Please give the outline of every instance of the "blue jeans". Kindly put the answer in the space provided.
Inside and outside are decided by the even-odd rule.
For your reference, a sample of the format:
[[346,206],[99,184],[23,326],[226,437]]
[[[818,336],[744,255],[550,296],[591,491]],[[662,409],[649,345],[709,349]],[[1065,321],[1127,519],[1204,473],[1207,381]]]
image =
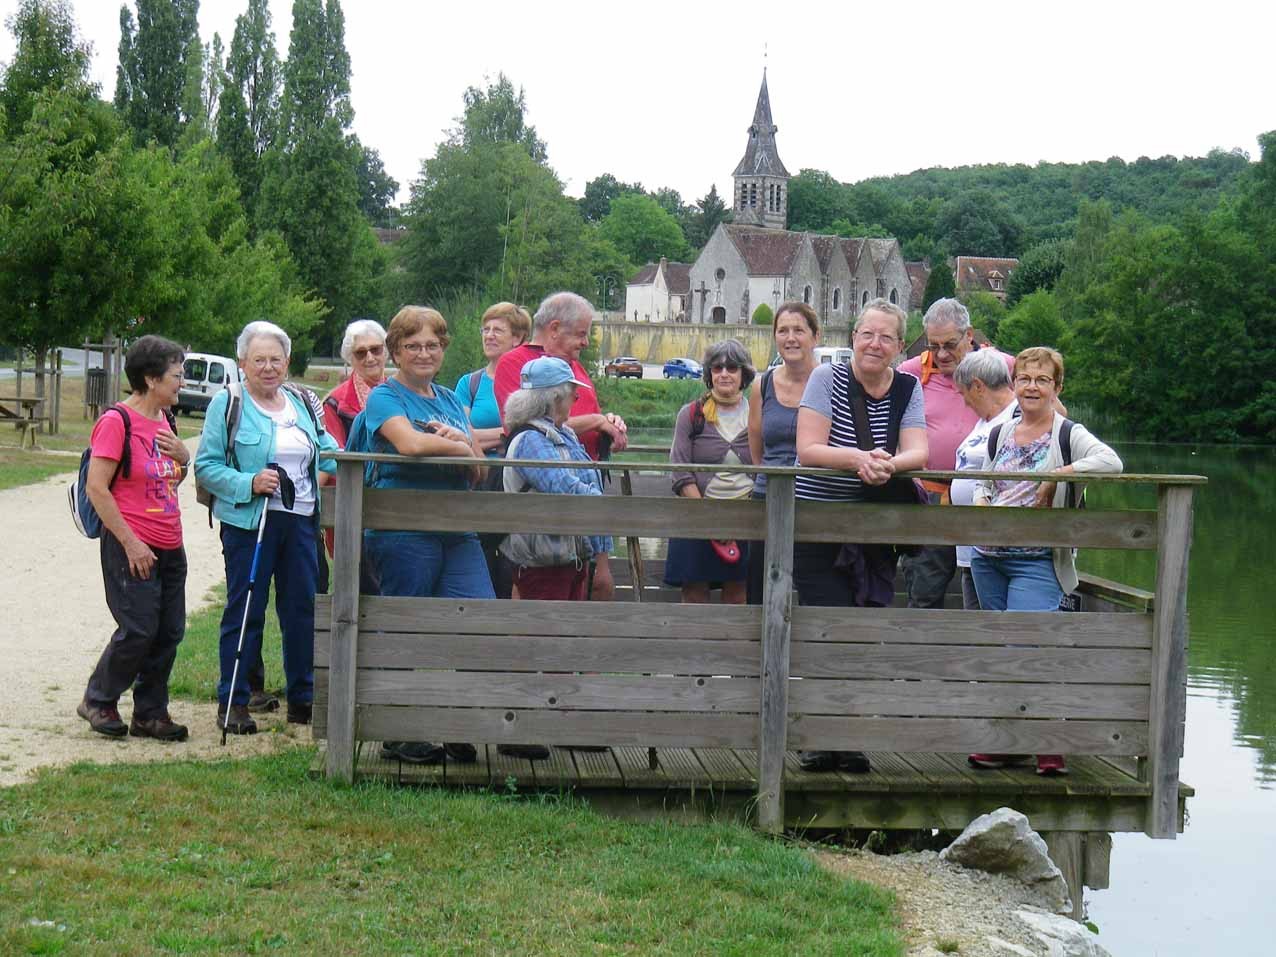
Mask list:
[[371,559],[380,579],[380,594],[386,596],[465,598],[495,598],[485,557],[477,535],[473,533],[439,534],[416,532],[366,532],[364,542],[366,555]]
[[972,556],[971,567],[980,607],[988,611],[1031,611],[1048,612],[1057,611],[1063,594],[1056,575],[1051,557],[991,557],[977,551]]
[[[318,572],[315,517],[272,510],[267,516],[244,639],[238,676],[231,704],[247,704],[249,696],[248,673],[251,663],[259,657],[266,609],[272,577],[276,592],[275,606],[282,633],[287,701],[300,704],[313,702],[314,606]],[[218,686],[219,706],[227,704],[256,542],[256,529],[242,529],[223,522],[220,529],[227,580],[227,599],[220,630],[220,680]]]

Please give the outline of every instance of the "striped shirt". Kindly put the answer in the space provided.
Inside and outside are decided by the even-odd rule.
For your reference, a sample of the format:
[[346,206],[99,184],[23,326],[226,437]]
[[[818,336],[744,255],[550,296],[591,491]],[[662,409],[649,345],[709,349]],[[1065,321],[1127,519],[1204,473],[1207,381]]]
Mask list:
[[[829,364],[820,366],[812,372],[801,401],[801,407],[810,409],[831,420],[828,446],[836,448],[858,448],[854,418],[848,396],[848,386],[851,373],[849,364]],[[823,501],[862,501],[862,482],[855,474],[798,477],[795,482],[795,494],[797,499]],[[887,441],[891,411],[890,392],[884,398],[876,399],[864,393],[874,447],[884,447]],[[916,379],[898,371],[894,373],[913,380],[914,385],[899,428],[925,428],[924,399]]]

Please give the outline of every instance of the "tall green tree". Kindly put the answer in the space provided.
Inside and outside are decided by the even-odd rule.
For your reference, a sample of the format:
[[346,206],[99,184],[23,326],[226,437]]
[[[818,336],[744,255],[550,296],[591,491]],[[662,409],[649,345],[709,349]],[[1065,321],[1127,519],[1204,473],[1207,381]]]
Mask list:
[[610,212],[611,202],[619,196],[631,193],[642,195],[645,191],[640,183],[631,184],[620,181],[611,173],[604,173],[586,183],[583,196],[578,202],[582,215],[587,222],[598,223]]
[[521,86],[516,90],[511,80],[502,71],[494,82],[489,82],[486,88],[468,87],[463,95],[464,113],[457,120],[458,126],[452,133],[452,139],[469,148],[502,143],[513,143],[522,146],[533,160],[539,163],[547,162],[547,145],[538,137],[535,127],[526,124],[526,96]]
[[359,190],[359,209],[366,219],[374,226],[391,226],[397,218],[397,212],[392,206],[400,184],[387,173],[378,150],[363,145],[357,138],[352,136],[350,145],[358,159],[356,174]]
[[1066,336],[1066,328],[1063,322],[1053,293],[1045,289],[1039,289],[1024,296],[1002,321],[994,334],[990,334],[1001,349],[1013,355],[1026,348],[1034,346],[1044,346],[1063,348]]
[[648,196],[624,195],[612,200],[610,213],[599,224],[599,233],[635,265],[655,261],[663,257],[676,261],[686,258],[690,252],[681,229],[676,219],[654,199]]
[[201,47],[198,34],[198,0],[136,0],[136,21],[127,5],[121,7],[119,52],[115,104],[121,115],[134,132],[136,142],[145,143],[152,138],[163,146],[174,147],[186,126],[201,119],[186,111],[198,109],[202,98],[193,94],[194,76],[202,70]]
[[939,260],[934,265],[929,275],[924,291],[922,307],[923,313],[936,301],[943,298],[950,298],[955,297],[956,293],[955,283],[952,272],[946,262]]
[[238,16],[222,79],[217,122],[217,140],[219,149],[229,162],[251,221],[255,220],[257,201],[261,185],[263,157],[274,144],[278,128],[281,69],[275,43],[268,0],[249,0],[247,11]]
[[685,231],[688,244],[695,250],[702,249],[720,223],[730,221],[730,212],[716,190],[716,184],[711,184],[710,190],[696,205],[690,229]]
[[72,10],[67,0],[22,0],[16,11],[5,21],[16,42],[15,54],[0,76],[0,112],[4,120],[4,129],[10,137],[20,135],[23,124],[30,118],[37,94],[49,89],[75,92],[84,97],[95,95],[95,89],[88,81],[90,49],[78,36]]
[[1025,251],[1007,283],[1007,305],[1013,307],[1019,300],[1037,290],[1053,290],[1064,270],[1067,245],[1064,241],[1055,239],[1034,245]]

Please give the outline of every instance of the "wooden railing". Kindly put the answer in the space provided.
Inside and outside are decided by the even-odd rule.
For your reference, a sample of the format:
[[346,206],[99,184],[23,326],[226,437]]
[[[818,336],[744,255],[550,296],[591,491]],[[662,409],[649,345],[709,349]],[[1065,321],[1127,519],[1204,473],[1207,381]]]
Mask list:
[[[325,522],[336,526],[332,595],[317,606],[315,735],[327,738],[328,777],[352,781],[357,741],[430,739],[474,742],[743,748],[758,750],[757,824],[772,833],[784,826],[784,754],[790,749],[1090,754],[1138,758],[1151,790],[1143,829],[1153,837],[1173,837],[1177,831],[1186,680],[1186,598],[1193,487],[1205,481],[1195,476],[1086,476],[1086,482],[1156,483],[1158,510],[1056,510],[854,505],[794,501],[794,475],[819,470],[743,468],[769,475],[766,502],[364,489],[363,462],[398,457],[339,453],[336,495],[325,489]],[[548,602],[360,596],[357,571],[364,530],[483,531],[738,539],[766,542],[763,606]],[[793,543],[810,541],[910,544],[981,543],[1157,551],[1156,598],[1135,612],[1091,611],[1065,614],[797,607],[792,575]],[[690,467],[657,463],[632,467],[661,473]],[[467,459],[430,459],[437,464],[477,464]],[[953,473],[926,472],[918,477],[951,478]]]

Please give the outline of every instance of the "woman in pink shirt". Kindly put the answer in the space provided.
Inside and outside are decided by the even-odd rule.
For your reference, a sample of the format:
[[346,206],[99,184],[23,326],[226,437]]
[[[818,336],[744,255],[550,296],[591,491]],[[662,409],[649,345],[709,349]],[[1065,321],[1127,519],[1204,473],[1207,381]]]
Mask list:
[[[131,397],[103,413],[92,431],[87,494],[103,525],[100,548],[106,600],[117,625],[92,674],[77,712],[95,732],[112,737],[132,736],[172,741],[186,740],[188,728],[172,721],[168,711],[168,680],[185,627],[185,585],[187,566],[176,487],[186,475],[191,455],[174,431],[171,411],[182,383],[183,351],[177,343],[150,334],[139,339],[127,352],[124,371],[132,388]],[[133,700],[132,722],[125,726],[117,709],[120,696],[131,687]]]

